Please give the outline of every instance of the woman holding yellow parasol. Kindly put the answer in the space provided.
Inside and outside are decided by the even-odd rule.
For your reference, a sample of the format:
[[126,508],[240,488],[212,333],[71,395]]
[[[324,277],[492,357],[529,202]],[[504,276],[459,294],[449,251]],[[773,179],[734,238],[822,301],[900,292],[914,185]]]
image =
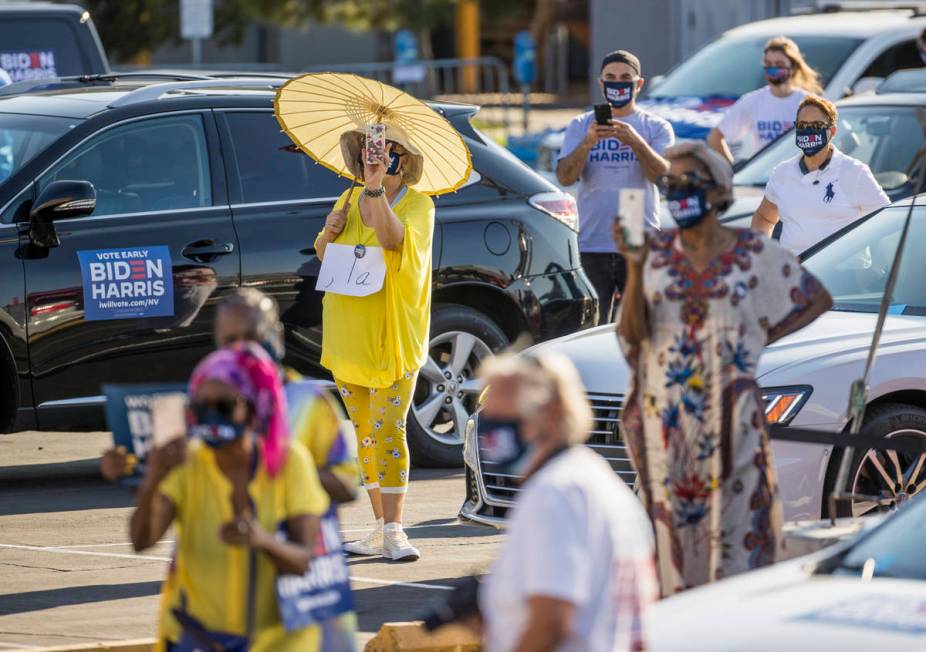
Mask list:
[[[361,261],[371,286],[361,291],[320,282],[319,289],[324,289],[322,365],[331,371],[356,432],[363,479],[378,524],[364,540],[347,543],[344,549],[356,555],[380,555],[395,560],[416,561],[421,553],[410,544],[402,528],[404,499],[409,479],[409,458],[406,440],[406,420],[419,370],[427,361],[431,302],[431,256],[435,209],[430,195],[454,190],[466,182],[471,168],[469,152],[457,131],[441,116],[420,101],[392,87],[352,75],[320,74],[295,78],[281,88],[276,101],[277,117],[292,140],[319,162],[364,184],[362,191],[346,190],[335,204],[315,242],[316,255],[323,261],[322,277],[336,277],[342,269],[352,275]],[[385,148],[371,155],[367,140],[371,123],[385,126]]]

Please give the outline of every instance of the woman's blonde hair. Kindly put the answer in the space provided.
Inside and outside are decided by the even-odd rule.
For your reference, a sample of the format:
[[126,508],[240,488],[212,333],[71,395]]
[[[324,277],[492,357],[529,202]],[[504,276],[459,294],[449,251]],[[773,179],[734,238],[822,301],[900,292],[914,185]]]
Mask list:
[[569,444],[583,444],[589,437],[592,424],[592,413],[584,391],[584,387],[572,362],[563,355],[554,353],[526,354],[503,353],[487,360],[480,368],[479,375],[490,387],[493,381],[510,380],[518,384],[518,412],[526,418],[553,402],[558,403],[562,417],[558,430]]
[[819,74],[807,64],[797,44],[791,38],[780,36],[771,39],[766,43],[763,52],[775,51],[783,54],[791,61],[792,70],[791,77],[793,85],[815,94],[822,94],[823,90],[820,83]]

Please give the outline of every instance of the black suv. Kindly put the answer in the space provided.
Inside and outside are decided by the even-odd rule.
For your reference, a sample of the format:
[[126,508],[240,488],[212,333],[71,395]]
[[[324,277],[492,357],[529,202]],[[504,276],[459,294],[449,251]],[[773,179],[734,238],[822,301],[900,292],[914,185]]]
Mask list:
[[[0,91],[0,138],[11,142],[12,173],[0,182],[0,430],[100,427],[102,420],[101,384],[183,380],[212,345],[212,323],[217,302],[238,286],[254,286],[277,298],[287,330],[287,363],[310,377],[329,378],[319,364],[321,337],[321,294],[314,290],[320,264],[311,245],[333,203],[348,183],[297,150],[280,129],[271,109],[277,79],[241,78],[160,79],[134,75],[109,75],[6,87]],[[597,299],[578,263],[575,203],[471,126],[475,106],[434,104],[462,134],[473,155],[474,171],[465,188],[436,199],[431,355],[416,392],[409,431],[413,460],[420,465],[459,464],[467,418],[474,409],[479,388],[472,375],[480,359],[525,332],[539,341],[595,325]],[[148,296],[153,273],[166,261],[171,296],[162,292],[160,306],[115,314],[107,285],[88,287],[95,275],[128,279],[111,285]],[[84,303],[89,291],[98,292],[108,301]],[[97,256],[96,272],[86,257]],[[154,251],[159,258],[143,262]]]

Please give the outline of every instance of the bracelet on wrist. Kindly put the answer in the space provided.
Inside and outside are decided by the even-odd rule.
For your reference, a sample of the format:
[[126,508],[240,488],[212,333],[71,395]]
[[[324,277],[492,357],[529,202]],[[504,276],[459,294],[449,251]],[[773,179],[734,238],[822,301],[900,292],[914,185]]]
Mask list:
[[375,189],[364,188],[363,194],[368,197],[373,198],[382,197],[385,193],[385,189],[382,185],[379,188]]

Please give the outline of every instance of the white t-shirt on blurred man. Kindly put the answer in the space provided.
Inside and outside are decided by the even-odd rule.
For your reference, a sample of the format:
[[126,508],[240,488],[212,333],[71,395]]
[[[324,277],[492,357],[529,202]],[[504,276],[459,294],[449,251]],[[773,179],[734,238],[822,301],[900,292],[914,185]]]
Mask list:
[[645,648],[645,621],[649,605],[657,596],[652,528],[640,502],[601,456],[583,446],[575,446],[553,458],[526,482],[509,519],[507,539],[480,595],[480,609],[485,622],[487,652],[509,652],[516,647],[529,618],[527,601],[531,597],[550,597],[574,604],[573,636],[556,649],[560,652],[622,652]]

